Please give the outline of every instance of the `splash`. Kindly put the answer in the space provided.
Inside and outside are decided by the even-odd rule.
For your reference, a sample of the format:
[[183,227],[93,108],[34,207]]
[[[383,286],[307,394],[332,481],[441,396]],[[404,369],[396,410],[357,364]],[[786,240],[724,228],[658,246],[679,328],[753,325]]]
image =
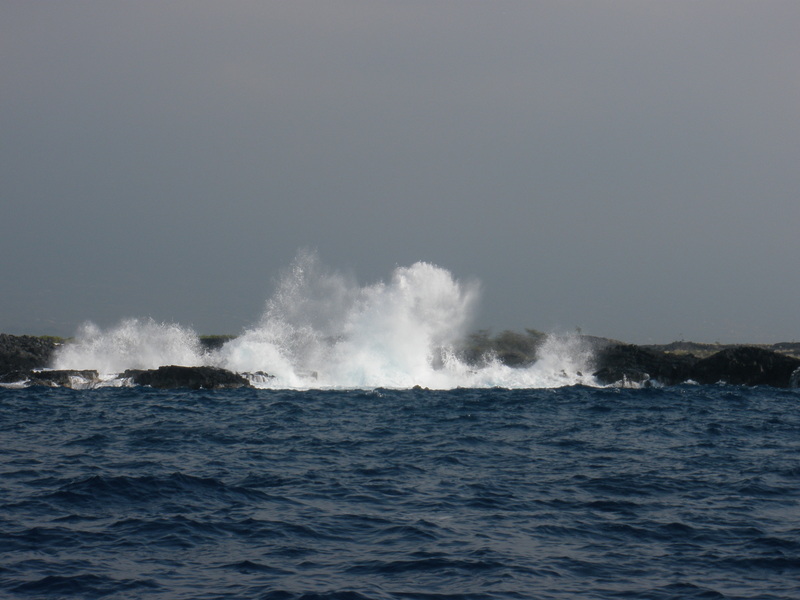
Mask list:
[[151,369],[163,365],[177,365],[197,366],[202,364],[202,351],[198,336],[192,331],[175,324],[159,323],[151,319],[126,319],[115,327],[105,331],[92,323],[84,324],[76,336],[75,341],[60,348],[56,354],[53,367],[57,369],[93,369],[104,375],[115,375],[127,369]]
[[440,389],[475,387],[539,388],[594,382],[585,374],[592,355],[576,336],[549,336],[538,349],[536,362],[526,368],[512,368],[501,363],[496,357],[484,356],[479,365],[466,363],[460,349],[479,303],[480,287],[476,281],[459,281],[447,270],[426,262],[396,268],[388,280],[362,286],[349,277],[324,267],[313,252],[301,252],[280,280],[257,323],[215,351],[204,351],[196,333],[178,325],[130,318],[106,332],[91,324],[85,325],[73,343],[60,348],[53,366],[62,369],[95,369],[104,374],[115,374],[131,368],[146,369],[171,364],[191,366],[213,365],[241,373],[267,372],[271,378],[251,376],[256,387],[291,388],[406,388],[418,386]]
[[447,385],[448,374],[442,367],[448,360],[455,342],[462,337],[473,316],[479,294],[478,283],[460,283],[445,269],[423,262],[396,269],[389,281],[361,287],[343,275],[325,270],[313,254],[303,253],[296,260],[279,285],[275,294],[268,302],[259,324],[223,347],[219,354],[220,365],[235,371],[268,371],[290,386],[307,385],[309,376],[315,379],[316,385],[328,387],[398,387]]

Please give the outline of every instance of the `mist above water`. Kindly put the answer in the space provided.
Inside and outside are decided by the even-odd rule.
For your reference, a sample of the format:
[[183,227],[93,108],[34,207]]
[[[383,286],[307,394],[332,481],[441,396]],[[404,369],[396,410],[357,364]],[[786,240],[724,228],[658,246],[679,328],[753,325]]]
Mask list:
[[241,373],[267,372],[272,378],[255,378],[259,387],[290,388],[405,388],[419,386],[442,389],[461,387],[499,387],[520,388],[551,387],[592,382],[584,374],[591,356],[577,338],[549,336],[539,349],[537,362],[525,368],[510,368],[493,356],[485,356],[479,366],[467,364],[459,352],[478,307],[480,287],[477,281],[460,282],[447,270],[424,261],[395,269],[388,280],[362,286],[348,277],[324,267],[314,253],[301,252],[280,280],[259,321],[217,350],[205,352],[195,331],[173,323],[158,323],[150,319],[128,319],[105,331],[90,323],[81,328],[73,342],[59,348],[53,366],[59,369],[95,369],[109,380],[127,369],[149,369],[164,365],[217,366]]

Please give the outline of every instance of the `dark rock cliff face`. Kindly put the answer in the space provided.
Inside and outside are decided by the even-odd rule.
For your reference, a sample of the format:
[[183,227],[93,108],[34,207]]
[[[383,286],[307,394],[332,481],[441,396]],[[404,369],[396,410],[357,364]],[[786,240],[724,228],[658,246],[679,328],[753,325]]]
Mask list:
[[765,385],[782,388],[797,387],[800,377],[800,359],[762,348],[743,346],[723,350],[707,358],[699,359],[691,355],[677,355],[631,345],[619,344],[600,349],[597,353],[595,377],[601,384],[612,384],[620,381],[638,383],[653,380],[665,385],[675,385],[691,380],[703,384],[725,383],[745,386]]
[[47,367],[50,362],[57,344],[54,340],[47,338],[42,338],[30,336],[18,336],[6,334],[0,334],[0,375],[15,371],[22,371]]

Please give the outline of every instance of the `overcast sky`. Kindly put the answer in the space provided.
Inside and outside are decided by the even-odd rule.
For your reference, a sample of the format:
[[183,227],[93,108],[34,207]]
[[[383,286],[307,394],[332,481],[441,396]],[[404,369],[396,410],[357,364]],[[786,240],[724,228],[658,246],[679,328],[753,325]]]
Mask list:
[[257,320],[277,278],[301,247],[316,249],[323,263],[370,283],[390,277],[392,269],[423,259],[446,268],[458,278],[482,281],[482,302],[475,328],[573,330],[640,343],[676,340],[774,342],[800,338],[800,1],[551,1],[461,0],[57,1],[1,0],[0,10],[0,332],[70,335],[87,319],[106,327],[132,315],[182,323],[202,333],[237,333]]

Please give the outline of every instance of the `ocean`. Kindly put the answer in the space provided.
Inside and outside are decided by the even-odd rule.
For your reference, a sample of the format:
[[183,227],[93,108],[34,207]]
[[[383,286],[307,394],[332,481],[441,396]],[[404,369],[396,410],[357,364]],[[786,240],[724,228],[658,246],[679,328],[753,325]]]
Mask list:
[[[148,319],[126,319],[105,330],[89,322],[55,353],[51,368],[98,371],[94,380],[73,379],[69,388],[0,386],[0,597],[17,599],[300,600],[742,599],[783,600],[800,597],[800,390],[725,386],[601,387],[594,378],[592,348],[578,335],[550,335],[536,343],[535,358],[512,367],[494,351],[465,352],[462,343],[476,311],[479,285],[458,281],[446,270],[425,262],[395,269],[388,281],[362,286],[322,265],[314,254],[302,252],[280,279],[258,322],[214,348],[204,347],[192,328]],[[232,390],[162,390],[133,386],[123,372],[163,365],[216,366],[245,375],[255,387]]]
[[560,599],[728,599],[779,600],[800,598],[800,391],[718,385],[636,389],[568,385],[556,388],[352,389],[246,389],[223,391],[164,391],[134,387],[0,389],[0,598],[33,598],[339,600]]

